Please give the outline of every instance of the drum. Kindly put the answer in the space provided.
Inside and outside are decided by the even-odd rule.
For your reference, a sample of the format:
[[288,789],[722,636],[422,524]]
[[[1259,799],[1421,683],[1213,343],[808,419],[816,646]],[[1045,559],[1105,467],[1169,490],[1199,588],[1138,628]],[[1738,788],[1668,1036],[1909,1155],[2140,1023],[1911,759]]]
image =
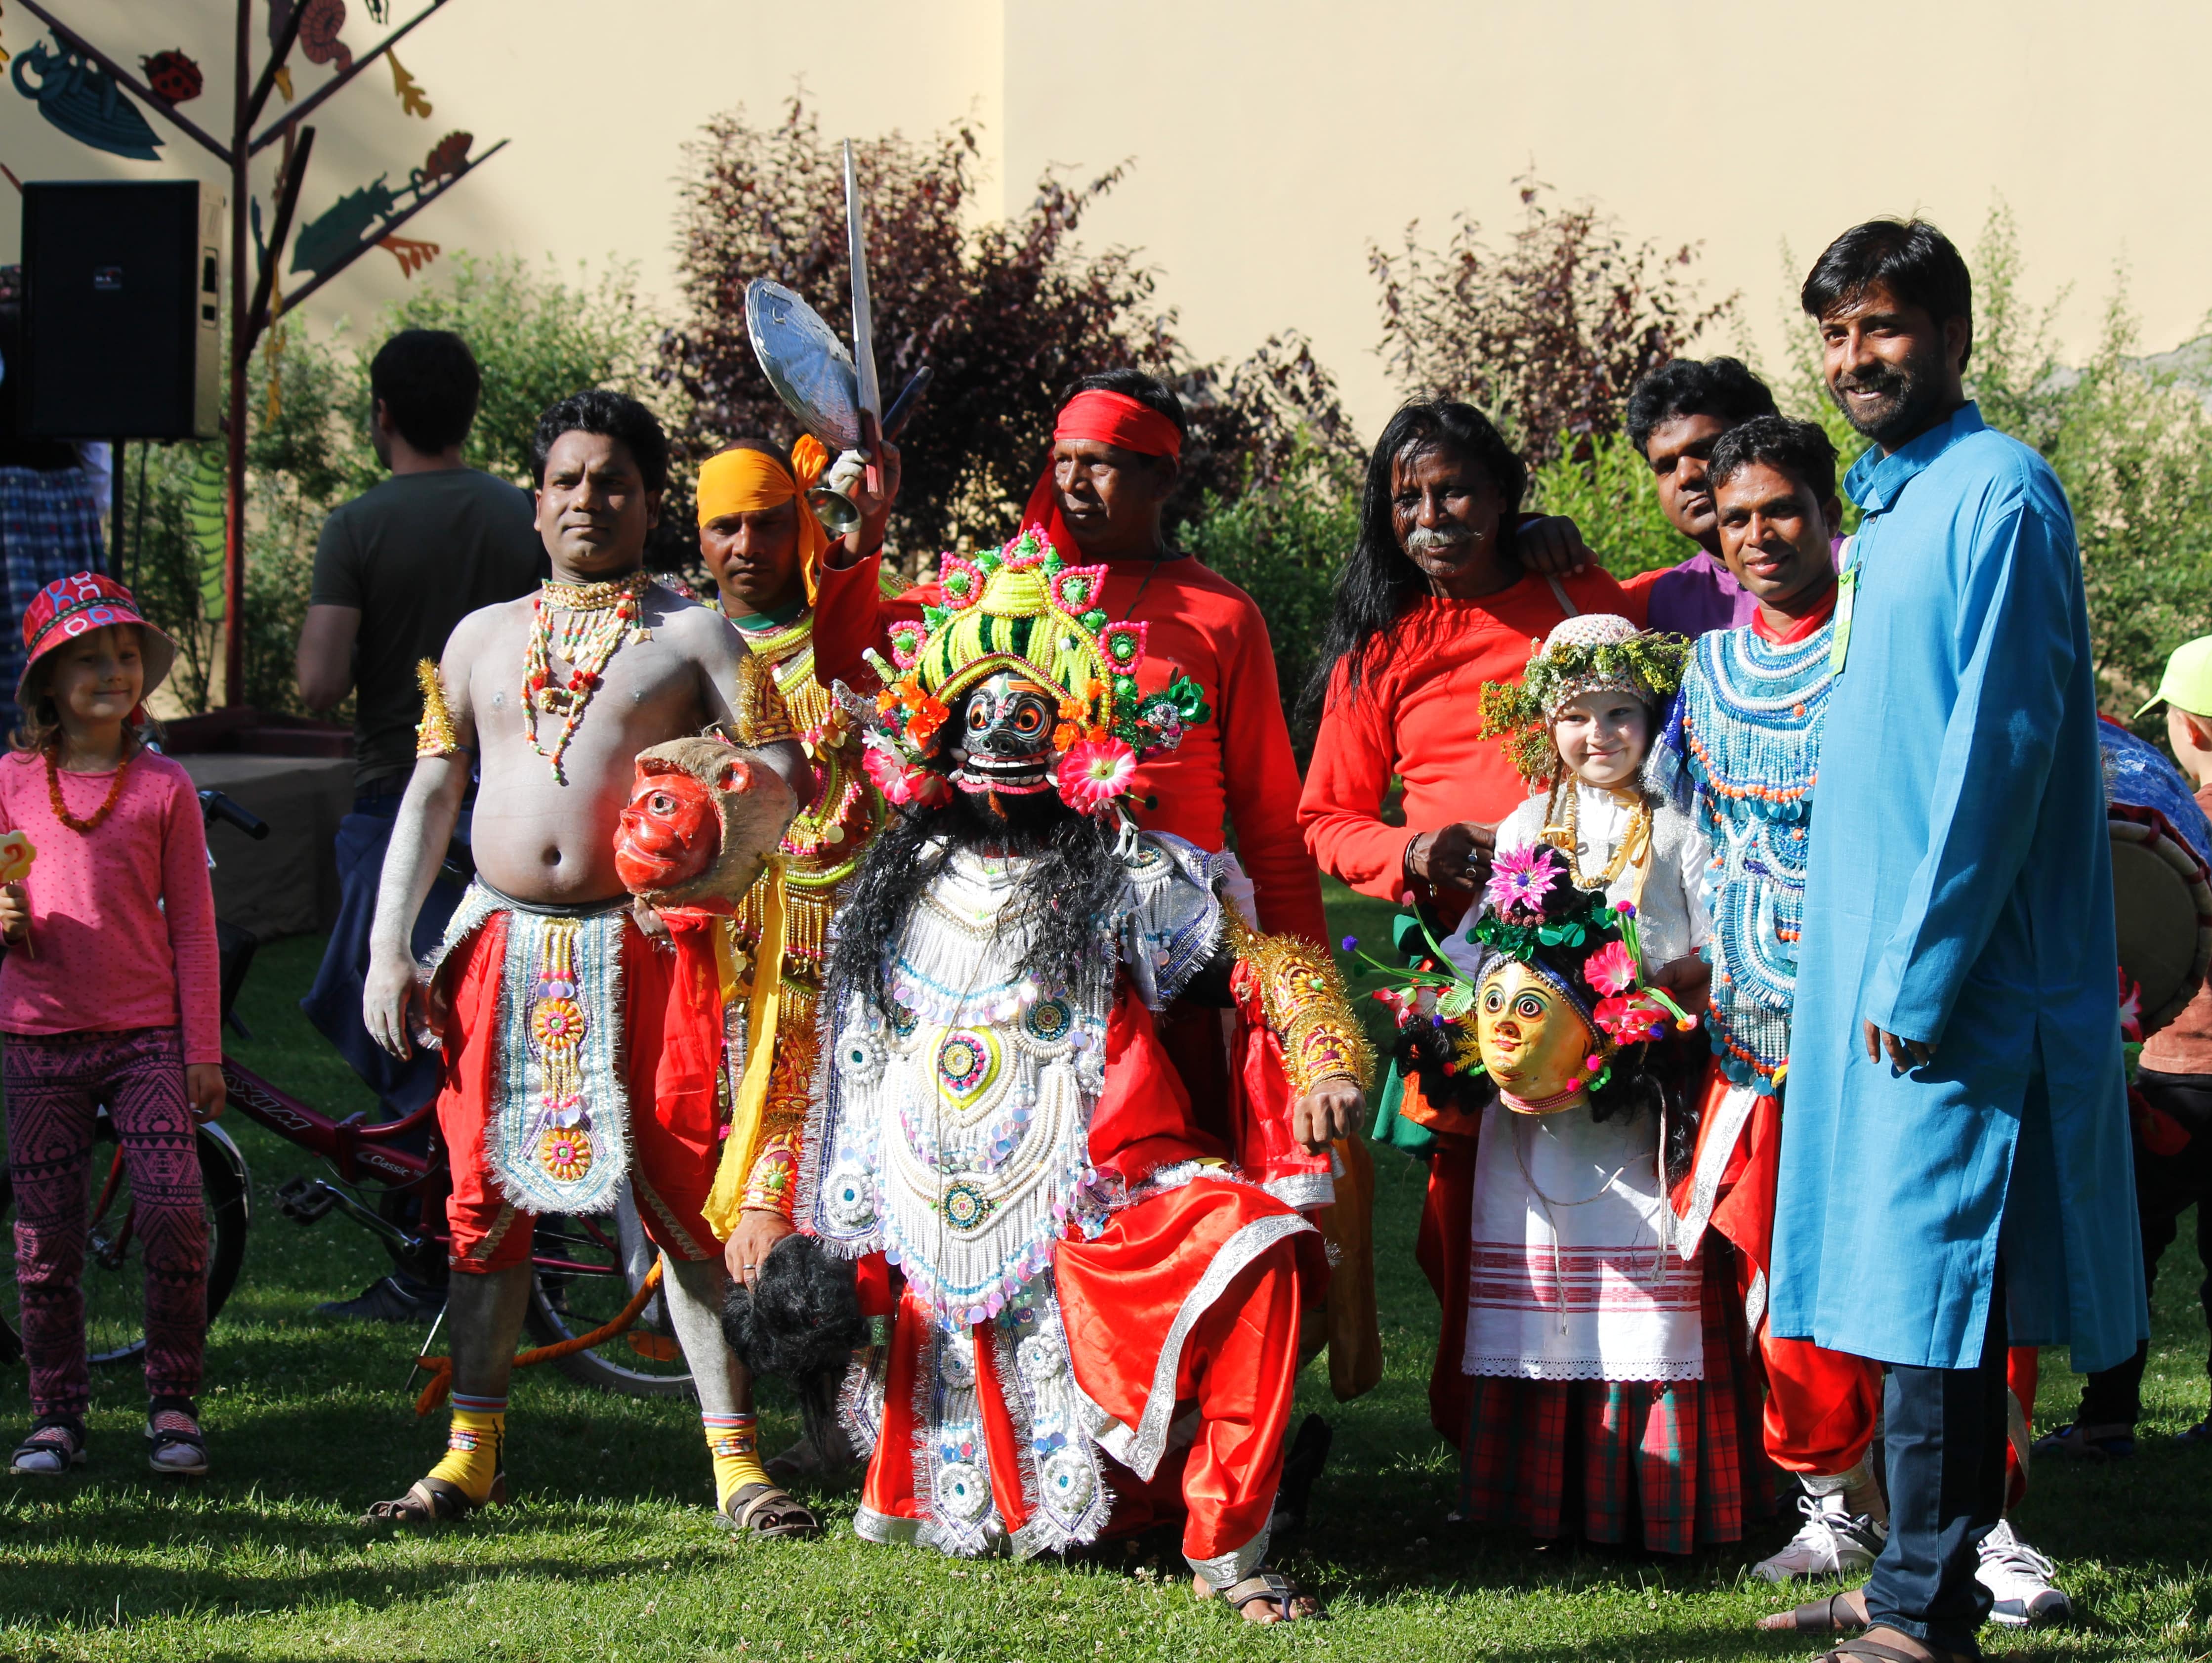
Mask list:
[[2177,1017],[2201,987],[2212,964],[2212,832],[2185,778],[2161,752],[2108,720],[2099,722],[2108,810],[2120,969],[2141,989],[2141,1026],[2146,1038]]

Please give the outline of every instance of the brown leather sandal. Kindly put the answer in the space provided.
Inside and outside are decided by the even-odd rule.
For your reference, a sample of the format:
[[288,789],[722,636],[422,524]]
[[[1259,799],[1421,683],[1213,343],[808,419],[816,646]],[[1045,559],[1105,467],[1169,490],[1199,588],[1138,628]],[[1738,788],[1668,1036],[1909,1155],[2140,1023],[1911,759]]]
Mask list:
[[[1221,1592],[1218,1595],[1237,1611],[1241,1620],[1254,1621],[1243,1616],[1247,1607],[1256,1602],[1271,1602],[1275,1607],[1274,1623],[1326,1619],[1328,1614],[1313,1597],[1304,1593],[1288,1575],[1272,1570],[1261,1569]],[[1311,1607],[1309,1611],[1298,1608],[1301,1600]]]
[[1952,1663],[1953,1659],[1964,1663],[1959,1654],[1928,1648],[1924,1655],[1908,1652],[1880,1641],[1862,1636],[1844,1641],[1814,1660],[1812,1663]]
[[824,1528],[810,1509],[778,1484],[755,1483],[738,1486],[717,1511],[723,1524],[735,1534],[750,1534],[763,1538],[821,1536]]
[[362,1523],[435,1524],[459,1521],[485,1507],[506,1504],[508,1499],[507,1478],[503,1471],[495,1475],[484,1502],[473,1502],[458,1485],[431,1477],[415,1483],[402,1498],[373,1503],[362,1515]]

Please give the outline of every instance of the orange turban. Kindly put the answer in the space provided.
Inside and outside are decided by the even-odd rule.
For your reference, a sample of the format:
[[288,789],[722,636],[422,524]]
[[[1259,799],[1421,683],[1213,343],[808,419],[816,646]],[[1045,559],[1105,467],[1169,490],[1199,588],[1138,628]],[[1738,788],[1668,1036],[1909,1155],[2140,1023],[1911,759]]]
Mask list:
[[698,523],[702,527],[724,515],[771,509],[796,498],[799,562],[806,598],[811,606],[817,597],[821,564],[830,539],[804,493],[820,478],[830,461],[825,448],[810,435],[802,435],[793,448],[791,467],[765,451],[742,448],[726,450],[708,460],[700,469],[696,491]]

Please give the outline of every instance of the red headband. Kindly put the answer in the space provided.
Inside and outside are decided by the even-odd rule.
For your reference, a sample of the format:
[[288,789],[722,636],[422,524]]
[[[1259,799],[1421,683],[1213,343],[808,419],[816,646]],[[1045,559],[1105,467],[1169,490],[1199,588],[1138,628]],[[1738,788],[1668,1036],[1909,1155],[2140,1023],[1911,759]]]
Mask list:
[[1179,459],[1183,440],[1172,420],[1128,395],[1102,390],[1087,390],[1074,395],[1059,413],[1054,436],[1055,441],[1096,441],[1139,454]]

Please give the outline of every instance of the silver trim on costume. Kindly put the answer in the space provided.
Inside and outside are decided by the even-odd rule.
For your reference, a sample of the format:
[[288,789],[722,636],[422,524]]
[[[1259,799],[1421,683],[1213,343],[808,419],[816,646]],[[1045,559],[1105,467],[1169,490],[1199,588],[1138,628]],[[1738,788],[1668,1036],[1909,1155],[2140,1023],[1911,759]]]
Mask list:
[[1097,1443],[1141,1479],[1150,1481],[1164,1455],[1182,1353],[1194,1327],[1237,1275],[1274,1243],[1316,1227],[1298,1214],[1268,1215],[1241,1227],[1223,1245],[1181,1307],[1160,1349],[1152,1386],[1138,1426],[1133,1429],[1076,1388],[1086,1428]]

